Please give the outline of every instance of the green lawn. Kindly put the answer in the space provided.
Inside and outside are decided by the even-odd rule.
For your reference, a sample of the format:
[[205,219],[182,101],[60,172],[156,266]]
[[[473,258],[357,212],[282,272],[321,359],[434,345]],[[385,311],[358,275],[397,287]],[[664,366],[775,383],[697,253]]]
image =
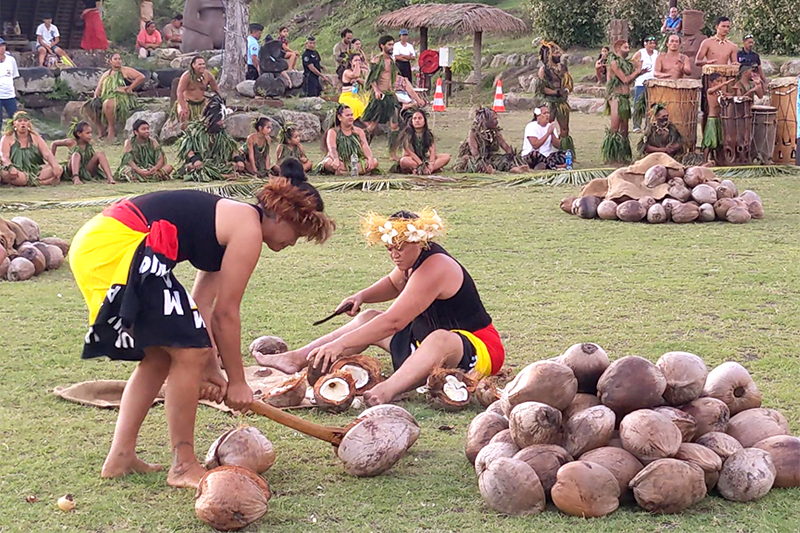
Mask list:
[[[304,244],[276,255],[266,249],[243,302],[243,346],[260,334],[275,334],[295,347],[343,322],[342,318],[315,329],[310,323],[328,313],[341,299],[387,273],[391,265],[384,250],[367,248],[358,232],[358,215],[372,209],[384,212],[434,205],[452,226],[444,245],[470,270],[508,348],[508,364],[518,369],[529,362],[557,355],[574,342],[599,342],[613,358],[636,354],[654,361],[667,350],[685,350],[701,355],[710,367],[730,359],[746,365],[759,385],[766,405],[783,411],[796,435],[800,432],[799,364],[800,320],[798,313],[800,258],[797,236],[800,225],[796,178],[763,178],[739,181],[739,189],[754,188],[764,200],[766,218],[741,226],[723,223],[655,226],[584,220],[562,214],[557,202],[576,189],[536,187],[325,193],[326,205],[339,224],[337,234],[323,247]],[[67,267],[21,284],[0,283],[0,516],[0,531],[145,531],[209,531],[193,514],[193,491],[168,488],[165,473],[102,481],[98,474],[112,435],[116,412],[69,404],[50,395],[53,387],[90,379],[127,378],[132,364],[79,360],[88,313]],[[652,516],[635,507],[625,507],[605,519],[587,520],[563,516],[552,505],[541,515],[519,518],[499,516],[482,504],[473,470],[463,455],[465,430],[478,408],[455,414],[433,411],[420,399],[402,404],[420,420],[422,436],[406,457],[384,476],[360,480],[345,475],[329,446],[255,416],[236,418],[202,406],[198,414],[196,440],[200,457],[219,434],[243,422],[258,426],[274,443],[279,459],[266,476],[273,492],[269,513],[246,531],[328,532],[563,531],[573,532],[668,531],[800,531],[800,490],[775,490],[756,503],[736,504],[712,495],[679,516]],[[92,197],[134,193],[177,184],[41,188],[22,190],[0,189],[0,201]],[[4,217],[27,215],[40,222],[43,234],[70,238],[100,207],[0,213]],[[169,463],[170,456],[163,405],[153,408],[142,429],[139,450],[145,460]],[[594,163],[604,120],[577,115],[578,148],[587,167]],[[443,145],[451,151],[466,131],[467,119],[440,124]],[[308,410],[301,415],[330,425],[347,423],[352,415],[321,415]],[[503,126],[516,140],[527,117],[520,114],[503,118]],[[68,492],[75,495],[77,510],[67,515],[57,509],[55,499]],[[194,271],[186,264],[176,270],[180,280],[190,284]],[[27,495],[37,495],[38,503],[25,503]]]

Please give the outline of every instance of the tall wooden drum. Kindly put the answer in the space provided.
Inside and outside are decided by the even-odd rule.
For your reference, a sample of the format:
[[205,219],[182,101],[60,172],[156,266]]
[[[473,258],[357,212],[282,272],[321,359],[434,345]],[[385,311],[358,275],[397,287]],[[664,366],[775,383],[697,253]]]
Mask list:
[[775,151],[777,120],[777,111],[775,107],[771,106],[754,105],[751,107],[752,117],[752,134],[751,155],[755,163],[757,161],[762,164],[773,164],[773,152]]
[[749,165],[752,161],[750,149],[752,132],[752,99],[748,97],[738,97],[726,96],[721,98],[721,109],[720,118],[722,123],[723,137],[723,145],[717,150],[717,163],[723,166],[740,165]]
[[694,151],[697,141],[697,119],[700,102],[700,95],[702,84],[700,80],[690,79],[654,79],[645,80],[647,108],[656,103],[664,104],[669,114],[670,120],[680,132],[684,140],[685,151],[689,152]]
[[708,80],[711,74],[717,73],[720,74],[722,82],[731,79],[735,79],[738,75],[739,69],[739,65],[704,65],[702,68],[702,84],[701,107],[702,111],[707,115],[707,92],[710,85]]
[[795,161],[797,148],[797,104],[798,82],[797,78],[791,77],[773,79],[769,84],[771,99],[771,105],[777,109],[777,127],[776,142],[773,157],[774,162],[778,164],[791,164]]

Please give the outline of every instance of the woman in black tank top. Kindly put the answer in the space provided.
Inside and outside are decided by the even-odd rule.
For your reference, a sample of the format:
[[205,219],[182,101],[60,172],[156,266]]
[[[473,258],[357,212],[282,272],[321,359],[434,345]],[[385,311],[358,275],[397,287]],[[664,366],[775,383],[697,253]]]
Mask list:
[[[323,372],[339,357],[359,353],[371,345],[380,347],[391,354],[395,373],[364,395],[367,405],[392,402],[399,395],[426,383],[428,377],[435,369],[456,367],[477,377],[498,373],[503,364],[504,350],[499,335],[483,305],[473,280],[467,271],[439,245],[431,241],[443,234],[444,224],[435,211],[427,210],[417,214],[401,211],[388,218],[373,214],[366,217],[361,225],[369,243],[386,245],[395,268],[389,275],[341,302],[338,309],[356,318],[348,324],[300,349],[283,354],[257,357],[260,364],[277,368],[285,372],[294,372],[311,363]],[[395,300],[385,313],[372,309],[360,312],[361,304],[383,302]]]
[[[195,460],[193,432],[198,399],[202,398],[225,403],[234,410],[246,410],[254,397],[245,379],[240,346],[240,304],[248,282],[259,259],[263,243],[276,252],[293,245],[301,237],[322,244],[333,232],[335,225],[323,212],[323,201],[314,187],[307,183],[300,162],[288,159],[282,166],[283,177],[270,179],[258,194],[256,206],[197,191],[167,191],[148,194],[114,204],[86,224],[75,236],[70,251],[70,266],[90,311],[90,326],[83,349],[82,358],[106,356],[112,359],[141,361],[124,390],[112,446],[102,470],[102,477],[115,477],[134,472],[148,472],[160,468],[137,459],[135,448],[138,430],[163,383],[166,379],[166,408],[174,461],[166,480],[173,486],[195,487],[206,470]],[[180,262],[189,262],[199,271],[190,295],[181,285],[172,270]],[[227,382],[221,373],[216,354],[222,358],[227,375]]]

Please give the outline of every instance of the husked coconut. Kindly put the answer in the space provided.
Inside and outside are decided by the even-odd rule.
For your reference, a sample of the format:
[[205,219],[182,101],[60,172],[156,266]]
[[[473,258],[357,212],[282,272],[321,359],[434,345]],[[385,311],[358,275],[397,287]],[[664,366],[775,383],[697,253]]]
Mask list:
[[40,240],[40,228],[38,224],[30,218],[24,217],[15,217],[10,220],[11,222],[18,224],[21,228],[28,242],[36,242]]
[[681,410],[694,417],[696,424],[695,438],[699,437],[709,432],[725,432],[730,418],[730,412],[728,406],[723,402],[715,398],[705,397],[701,397],[683,406]]
[[762,440],[755,444],[754,447],[768,452],[774,465],[776,472],[774,487],[785,488],[800,487],[800,438],[784,435],[779,435]]
[[675,424],[666,416],[655,411],[644,409],[640,409],[625,416],[620,423],[619,434],[623,447],[644,463],[648,463],[658,459],[674,456],[682,441],[682,434]]
[[716,214],[713,205],[709,203],[705,203],[699,206],[699,212],[698,221],[703,222],[713,222],[716,218]]
[[715,176],[712,170],[706,167],[700,167],[696,166],[694,167],[690,167],[685,170],[683,178],[687,186],[692,188],[697,186],[710,180],[713,180]]
[[619,219],[626,222],[637,222],[642,220],[646,215],[646,209],[636,200],[628,200],[618,205],[616,214]]
[[324,376],[318,380],[314,386],[314,396],[316,406],[324,411],[331,413],[338,413],[348,410],[352,404],[356,394],[355,380],[349,372],[342,370],[338,370]]
[[485,412],[479,414],[473,419],[468,428],[466,440],[465,453],[468,460],[473,464],[480,450],[487,445],[496,434],[501,431],[508,428],[508,421],[502,416],[495,413],[489,413]]
[[595,394],[581,393],[577,393],[569,407],[562,412],[562,420],[568,420],[577,413],[594,406],[600,405],[600,402],[598,398]]
[[633,478],[629,485],[639,506],[652,513],[667,514],[679,513],[706,497],[707,492],[703,470],[695,464],[675,459],[667,458],[655,461],[648,465]]
[[505,411],[503,407],[502,394],[501,397],[498,401],[494,402],[486,408],[486,412],[494,412],[502,416],[506,416]]
[[351,374],[355,382],[355,390],[357,395],[361,395],[365,392],[372,389],[376,385],[381,382],[380,363],[373,357],[362,355],[353,355],[338,359],[331,366],[331,372],[341,370]]
[[24,257],[15,257],[10,263],[6,276],[9,281],[26,281],[32,278],[35,273],[35,267],[33,263]]
[[763,219],[764,214],[763,205],[759,202],[750,202],[748,205],[748,212],[751,216],[752,219]]
[[679,177],[678,176],[670,178],[667,182],[669,186],[676,186],[687,187],[686,183],[683,177]]
[[608,220],[617,220],[617,205],[615,201],[609,200],[603,200],[598,206],[597,211],[599,219]]
[[0,262],[0,280],[4,280],[7,278],[7,274],[10,267],[11,261],[8,257],[6,257],[1,261]]
[[616,478],[619,488],[621,501],[633,501],[633,495],[628,486],[630,481],[645,467],[633,454],[621,448],[608,446],[592,450],[579,457],[580,461],[588,462],[600,465],[608,470]]
[[667,403],[673,406],[682,405],[699,397],[702,392],[708,373],[706,366],[702,359],[696,355],[686,352],[677,351],[664,353],[659,359],[656,364],[666,379],[666,386],[663,396]]
[[497,374],[485,377],[480,380],[477,385],[474,393],[475,397],[482,406],[488,407],[500,399],[500,389],[508,384],[512,377],[512,372],[510,368],[503,366]]
[[532,401],[522,403],[514,407],[509,417],[509,429],[516,445],[521,448],[537,444],[560,444],[563,440],[561,412],[546,404]]
[[645,186],[649,188],[654,188],[667,182],[668,174],[666,167],[660,165],[655,165],[647,170],[644,177],[645,181]]
[[728,179],[723,179],[720,184],[720,187],[725,187],[729,190],[733,192],[733,197],[738,196],[738,189],[734,182]]
[[641,357],[635,356],[626,356],[615,361],[609,366],[599,379],[597,387],[599,397],[602,404],[607,406],[618,413],[624,414],[638,409],[654,407],[661,404],[664,391],[666,387],[666,380],[660,370],[651,362]]
[[215,529],[223,531],[230,531],[242,529],[266,514],[269,500],[271,495],[266,480],[247,469],[237,466],[222,466],[209,471],[201,478],[196,492],[195,511],[198,518]]
[[573,457],[561,447],[556,445],[532,445],[521,450],[513,457],[528,464],[536,473],[541,483],[546,494],[549,496],[552,488],[555,483],[558,470],[565,464],[573,461]]
[[404,419],[416,427],[420,427],[414,416],[402,407],[392,404],[381,404],[369,408],[363,411],[357,418],[358,421],[362,421],[367,419],[389,417],[394,417]]
[[45,265],[44,270],[51,270],[50,264],[51,262],[49,246],[44,243],[40,242],[37,242],[32,245],[37,248],[41,253],[44,259]]
[[717,218],[721,220],[726,220],[727,212],[737,204],[733,199],[723,198],[718,200],[714,203],[714,207],[715,213]]
[[675,458],[695,464],[703,470],[704,474],[707,491],[713,490],[718,480],[720,471],[722,467],[722,459],[712,450],[702,445],[694,443],[682,443],[678,451],[675,455]]
[[786,435],[791,434],[791,430],[788,421],[785,417],[779,410],[767,408],[766,411],[768,411],[770,415],[778,424]]
[[573,344],[560,357],[560,363],[570,368],[574,374],[578,382],[578,392],[587,393],[595,393],[598,379],[610,364],[607,354],[600,346],[594,343]]
[[652,197],[648,196],[644,196],[639,199],[638,200],[643,207],[644,207],[645,211],[648,211],[651,207],[657,203],[655,199]]
[[540,513],[545,509],[546,503],[544,490],[534,470],[524,462],[511,458],[502,457],[497,459],[488,465],[479,477],[479,490],[484,500],[490,508],[500,513],[511,515],[530,515]]
[[739,197],[745,201],[748,204],[755,201],[761,204],[762,200],[758,194],[751,190],[745,190]]
[[62,265],[64,260],[64,256],[62,250],[58,247],[54,245],[47,245],[50,259],[50,262],[47,268],[49,270],[58,270]]
[[597,208],[603,199],[595,196],[584,196],[579,199],[578,204],[577,215],[582,218],[587,219],[592,219],[597,217]]
[[267,392],[262,400],[270,405],[281,408],[288,407],[294,407],[300,405],[305,397],[307,388],[306,371],[302,371],[288,377]]
[[653,410],[664,415],[671,420],[678,428],[682,435],[682,442],[693,442],[697,427],[697,421],[689,414],[674,407],[666,406],[658,407]]
[[744,410],[761,407],[761,394],[749,373],[742,365],[734,362],[726,362],[714,368],[708,375],[703,391],[703,395],[721,400],[728,406],[731,417]]
[[472,397],[472,391],[475,387],[476,383],[463,372],[457,369],[436,369],[429,377],[427,383],[429,394],[434,406],[449,411],[459,411],[468,407]]
[[749,222],[752,218],[747,207],[735,206],[728,210],[726,216],[726,220],[731,223],[740,224]]
[[68,254],[70,246],[70,243],[62,239],[54,237],[46,237],[41,239],[41,242],[45,243],[45,244],[57,246],[61,250],[64,257],[66,257]]
[[707,181],[706,180],[706,184],[712,187],[715,191],[721,186],[721,182],[717,179],[711,179]]
[[687,202],[691,197],[691,190],[685,186],[678,183],[670,186],[667,194],[671,197],[681,202]]
[[544,403],[551,406],[560,411],[568,407],[576,394],[578,386],[578,382],[572,370],[565,365],[551,361],[537,361],[523,368],[517,375],[505,388],[503,393],[504,409],[508,409],[505,414],[509,416],[510,411],[515,406],[521,403],[531,401]]
[[383,417],[379,418],[370,418],[363,420],[347,431],[337,450],[337,455],[344,464],[345,473],[359,477],[369,477],[378,475],[388,470],[402,458],[414,438],[414,432],[419,430],[413,424],[400,417]]
[[657,224],[664,223],[668,221],[668,216],[666,210],[662,204],[654,204],[648,209],[647,214],[647,222],[653,224]]
[[261,336],[256,339],[250,344],[249,349],[251,355],[257,352],[262,355],[269,355],[283,353],[288,351],[288,345],[281,338],[274,336]]
[[616,417],[613,411],[607,407],[602,405],[591,407],[577,413],[565,423],[565,449],[571,456],[578,457],[587,451],[607,445],[614,430]]
[[780,419],[776,416],[776,412],[766,409],[756,408],[743,411],[731,417],[727,429],[727,433],[741,443],[744,448],[748,448],[767,438],[782,435],[788,435],[789,431],[781,425]]
[[615,511],[619,506],[619,485],[616,478],[610,471],[596,463],[580,461],[576,461],[566,464],[558,470],[556,482],[551,491],[552,499],[557,508],[566,514],[585,518],[605,516]]
[[513,458],[520,450],[518,446],[512,442],[491,442],[480,450],[476,457],[474,465],[476,473],[478,476],[495,460],[499,458]]
[[717,488],[723,497],[729,500],[740,502],[754,501],[766,495],[773,486],[776,476],[776,469],[769,452],[758,448],[744,448],[725,460],[719,478]]
[[560,209],[568,214],[572,214],[572,207],[573,203],[578,199],[574,196],[570,196],[563,199],[560,203]]
[[272,444],[257,428],[250,426],[245,426],[230,430],[219,437],[211,446],[206,456],[205,463],[206,468],[211,469],[226,465],[239,466],[250,470],[257,474],[267,471],[275,462],[276,454]]
[[671,218],[674,223],[687,223],[695,221],[699,216],[699,207],[690,203],[681,203],[683,204],[673,206],[671,213]]
[[514,443],[513,437],[511,433],[510,429],[506,429],[499,432],[491,439],[490,443]]
[[717,194],[715,190],[710,186],[705,184],[700,184],[693,188],[691,192],[691,195],[694,200],[700,204],[708,203],[713,204],[717,199]]
[[744,447],[736,439],[725,433],[715,431],[706,433],[695,440],[695,443],[705,446],[713,451],[724,461],[732,455]]
[[46,268],[46,260],[42,252],[32,244],[28,243],[25,243],[18,248],[19,256],[29,260],[34,266],[34,276],[41,274]]

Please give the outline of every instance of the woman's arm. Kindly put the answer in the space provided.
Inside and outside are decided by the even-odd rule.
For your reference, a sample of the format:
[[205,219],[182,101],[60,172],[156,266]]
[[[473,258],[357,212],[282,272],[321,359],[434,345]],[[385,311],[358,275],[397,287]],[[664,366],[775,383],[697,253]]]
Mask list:
[[126,92],[132,92],[142,85],[146,81],[144,75],[140,72],[135,69],[127,67],[123,67],[123,76],[131,82],[131,84]]
[[404,153],[404,157],[409,157],[418,165],[422,163],[421,159],[418,157],[411,147],[411,143],[410,139],[405,141],[403,149]]
[[253,169],[257,169],[258,168],[256,164],[255,157],[255,152],[254,145],[255,143],[252,135],[248,137],[246,142],[247,148],[247,157],[249,162]]
[[0,141],[0,165],[5,166],[11,165],[10,154],[10,149],[12,144],[10,140],[13,137],[10,135],[3,135]]
[[109,71],[105,71],[102,75],[95,90],[94,95],[95,98],[100,98],[101,94],[103,83],[109,74]]
[[340,160],[338,152],[336,145],[336,137],[337,133],[335,129],[332,128],[328,130],[326,139],[326,143],[328,150],[328,152],[333,160],[335,162]]

